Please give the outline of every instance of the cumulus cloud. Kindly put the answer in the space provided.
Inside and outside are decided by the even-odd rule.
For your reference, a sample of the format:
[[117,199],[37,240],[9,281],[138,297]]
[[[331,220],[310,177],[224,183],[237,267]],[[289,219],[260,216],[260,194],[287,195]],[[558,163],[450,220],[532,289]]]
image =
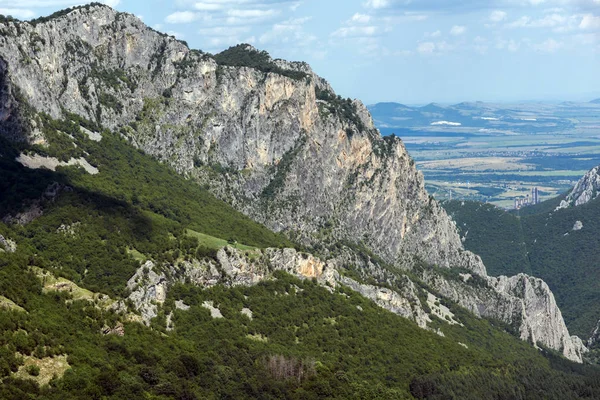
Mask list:
[[378,33],[378,27],[374,26],[351,26],[349,27],[342,27],[332,33],[332,36],[345,38],[348,37],[354,37],[373,36]]
[[[600,16],[595,16],[591,14],[587,14],[585,15],[584,15],[579,25],[579,28],[586,30],[600,30]],[[600,1],[599,3],[599,8],[600,6]]]
[[[41,14],[35,9],[42,8],[67,8],[83,4],[82,0],[16,0],[0,0],[0,14],[5,15],[10,15],[16,18],[25,20],[33,18]],[[120,4],[122,0],[98,0],[102,3],[114,8]]]
[[281,42],[286,43],[293,41],[298,45],[301,41],[303,45],[317,39],[311,35],[306,35],[303,31],[303,25],[311,18],[307,17],[303,18],[293,18],[273,25],[271,29],[259,37],[259,42],[264,43]]
[[199,14],[191,11],[178,11],[167,16],[165,20],[168,23],[172,24],[191,23],[199,18]]
[[508,14],[504,11],[499,10],[496,10],[492,11],[489,17],[490,21],[495,22],[495,23],[500,22],[506,19],[507,15]]
[[450,31],[450,34],[454,36],[458,36],[463,34],[466,32],[467,28],[464,26],[462,26],[456,25],[452,27]]
[[532,47],[537,51],[545,53],[553,53],[557,51],[563,47],[564,43],[562,42],[557,41],[551,38],[543,42],[538,44],[532,44]]
[[26,19],[30,19],[36,16],[36,13],[33,11],[28,9],[18,8],[0,8],[0,14],[5,15],[9,15],[16,18],[25,20]]
[[371,16],[363,14],[357,13],[353,15],[353,16],[351,19],[352,22],[363,24],[369,23],[371,19]]
[[433,32],[427,32],[423,35],[426,37],[431,38],[435,38],[441,36],[441,31],[439,30],[437,30]]
[[544,17],[535,19],[528,16],[523,16],[516,20],[505,25],[508,28],[556,28],[560,26],[565,25],[569,19],[566,15],[556,14],[545,15]]
[[391,5],[391,1],[389,0],[367,0],[368,1],[364,4],[366,8],[379,9],[385,8]]
[[433,54],[436,48],[436,47],[435,43],[431,42],[421,42],[423,43],[419,43],[417,47],[417,51],[421,54]]
[[220,10],[223,8],[223,4],[213,3],[201,2],[199,2],[194,4],[194,8],[197,10],[202,11],[213,11]]

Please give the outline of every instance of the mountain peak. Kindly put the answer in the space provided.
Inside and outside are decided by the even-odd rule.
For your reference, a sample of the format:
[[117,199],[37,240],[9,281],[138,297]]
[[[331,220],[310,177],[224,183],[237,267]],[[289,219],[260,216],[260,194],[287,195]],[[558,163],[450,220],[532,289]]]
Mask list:
[[600,193],[600,166],[596,166],[587,172],[576,184],[571,191],[555,210],[558,210],[564,208],[583,205],[596,198],[597,198]]

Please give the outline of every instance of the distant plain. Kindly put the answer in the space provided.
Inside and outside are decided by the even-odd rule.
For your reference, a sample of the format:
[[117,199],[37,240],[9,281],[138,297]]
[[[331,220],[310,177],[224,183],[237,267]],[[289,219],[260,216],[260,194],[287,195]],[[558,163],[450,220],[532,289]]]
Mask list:
[[534,186],[538,188],[541,200],[554,197],[568,190],[587,171],[600,163],[600,104],[594,102],[584,103],[567,102],[554,104],[546,103],[498,104],[477,102],[457,104],[450,106],[431,104],[421,107],[406,106],[398,103],[378,103],[369,107],[377,126],[384,135],[394,134],[402,139],[409,153],[423,173],[428,191],[439,200],[452,198],[484,201],[506,208],[513,208],[515,198],[526,197]]

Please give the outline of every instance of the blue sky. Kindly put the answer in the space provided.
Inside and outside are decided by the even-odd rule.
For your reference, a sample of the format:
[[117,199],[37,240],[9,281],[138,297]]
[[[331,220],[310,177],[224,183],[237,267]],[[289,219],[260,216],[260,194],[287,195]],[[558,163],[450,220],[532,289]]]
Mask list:
[[[215,52],[241,42],[248,42],[278,58],[307,61],[317,73],[329,80],[336,91],[344,97],[358,98],[369,104],[381,101],[396,101],[409,104],[444,103],[465,101],[588,100],[600,96],[600,0],[303,0],[108,0],[103,1],[119,10],[135,14],[150,26],[187,41],[192,48]],[[0,13],[27,19],[81,3],[75,0],[0,0]]]

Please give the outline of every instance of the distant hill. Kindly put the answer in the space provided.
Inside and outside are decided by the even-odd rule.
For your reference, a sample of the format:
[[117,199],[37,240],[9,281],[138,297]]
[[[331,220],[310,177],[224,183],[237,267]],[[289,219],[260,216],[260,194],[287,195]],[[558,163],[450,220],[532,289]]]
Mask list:
[[595,99],[591,101],[590,102],[590,103],[599,104],[600,104],[600,98],[596,98],[598,99]]
[[[536,104],[518,105],[502,105],[481,102],[464,102],[453,105],[443,105],[436,103],[432,103],[419,107],[414,107],[392,102],[379,103],[368,106],[377,127],[385,134],[395,133],[399,135],[417,132],[423,133],[438,132],[448,132],[457,127],[478,129],[505,130],[515,132],[524,132],[529,134],[539,132],[548,132],[550,122],[553,130],[562,131],[572,127],[573,123],[567,118],[557,118],[555,114],[549,114],[545,105]],[[577,103],[564,105],[575,112],[581,105]]]

